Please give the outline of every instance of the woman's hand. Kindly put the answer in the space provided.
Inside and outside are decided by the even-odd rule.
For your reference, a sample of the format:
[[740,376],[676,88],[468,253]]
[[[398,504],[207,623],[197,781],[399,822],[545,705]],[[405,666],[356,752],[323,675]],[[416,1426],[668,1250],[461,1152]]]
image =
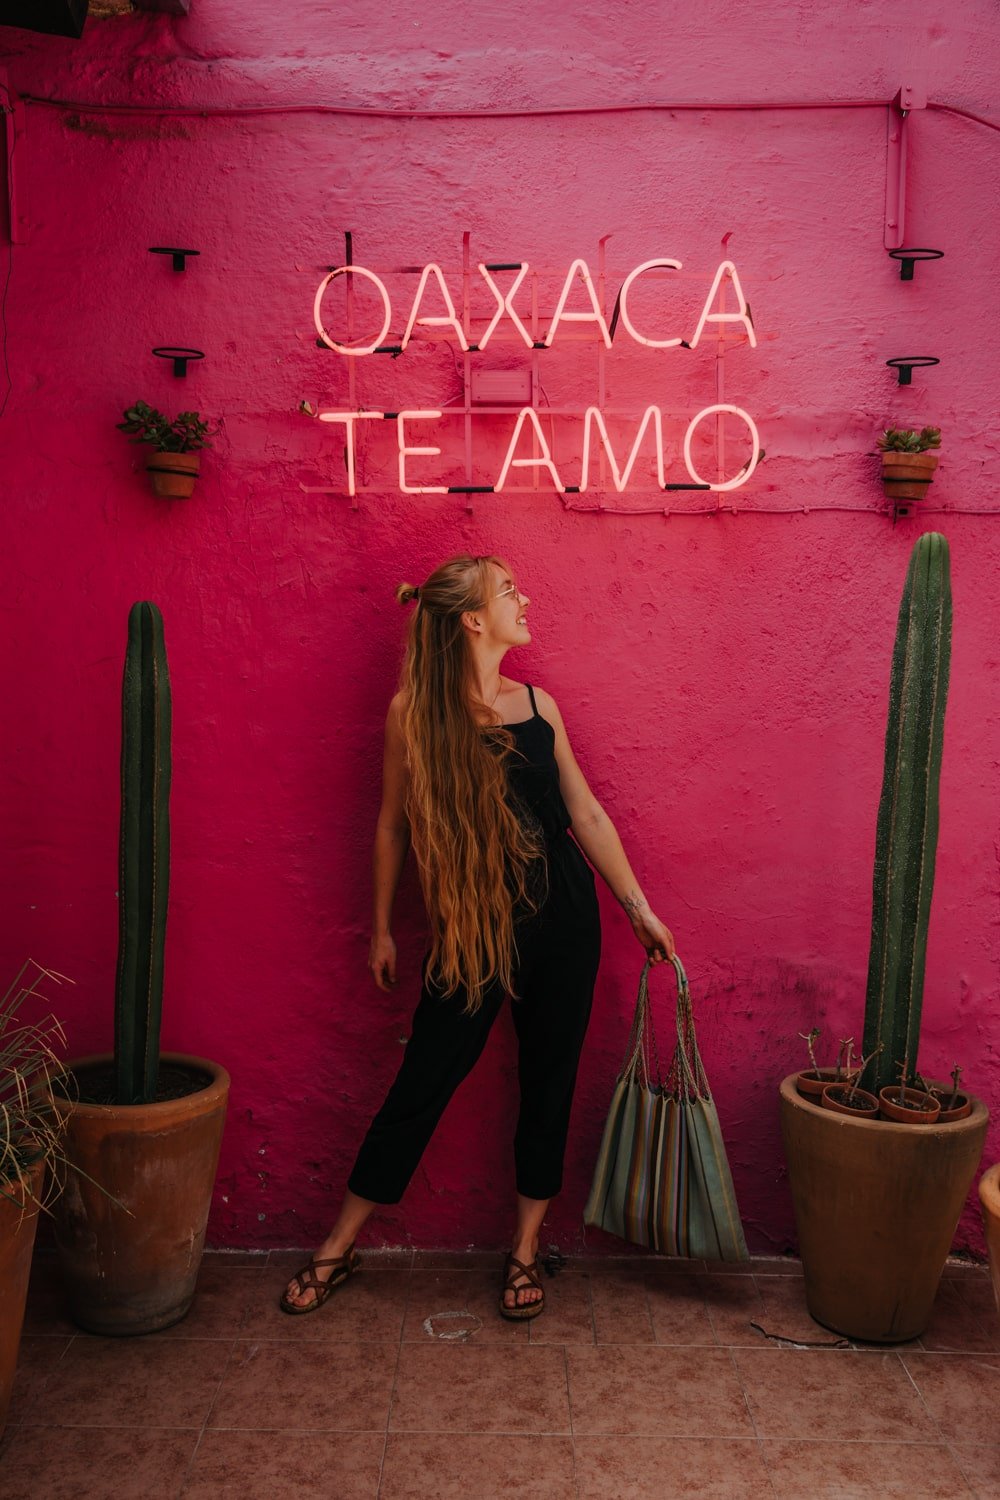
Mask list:
[[673,936],[669,929],[647,908],[644,912],[638,913],[631,917],[632,925],[635,936],[644,948],[651,963],[655,964],[673,958],[676,952]]
[[389,992],[396,986],[396,945],[390,934],[386,933],[371,939],[368,967],[377,986],[384,991]]

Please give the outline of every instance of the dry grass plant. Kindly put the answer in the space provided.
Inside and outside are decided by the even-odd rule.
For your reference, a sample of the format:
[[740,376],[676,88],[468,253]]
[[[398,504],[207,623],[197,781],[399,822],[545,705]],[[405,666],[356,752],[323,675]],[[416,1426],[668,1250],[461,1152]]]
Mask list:
[[[60,1189],[60,1167],[66,1166],[61,1147],[67,1111],[56,1100],[64,1095],[69,1105],[68,1087],[71,1081],[59,1054],[67,1043],[61,1024],[50,1012],[37,1021],[21,1021],[21,1007],[35,1003],[43,1007],[50,1005],[49,986],[74,983],[69,979],[28,959],[23,965],[0,1001],[0,1195],[27,1212],[31,1204],[45,1211]],[[41,1160],[50,1165],[40,1199],[30,1190],[31,1171]]]

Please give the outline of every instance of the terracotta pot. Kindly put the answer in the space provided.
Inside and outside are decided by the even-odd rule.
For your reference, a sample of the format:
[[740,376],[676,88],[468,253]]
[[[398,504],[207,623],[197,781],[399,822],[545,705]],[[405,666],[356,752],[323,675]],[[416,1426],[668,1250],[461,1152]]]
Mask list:
[[971,1110],[970,1096],[962,1091],[958,1092],[954,1108],[950,1109],[946,1106],[955,1092],[953,1081],[926,1080],[927,1089],[940,1103],[941,1111],[938,1117],[939,1123],[945,1123],[951,1120],[967,1117]]
[[147,468],[155,494],[165,498],[187,498],[192,496],[200,469],[200,451],[181,453],[156,451],[148,457]]
[[[820,1098],[822,1107],[834,1112],[866,1119],[877,1119],[879,1111],[879,1100],[869,1092],[845,1083],[834,1084],[826,1086]],[[854,1103],[847,1103],[847,1094],[853,1094]]]
[[882,454],[882,478],[886,495],[896,504],[924,499],[939,461],[939,455],[931,450],[919,453],[886,452]]
[[798,1095],[794,1074],[780,1088],[782,1130],[804,1273],[808,1309],[815,1321],[847,1337],[892,1344],[920,1336],[929,1320],[940,1277],[982,1150],[989,1118],[984,1104],[974,1097],[969,1118],[943,1125],[937,1122],[918,1130],[893,1122],[849,1117],[819,1107]]
[[942,1094],[935,1090],[931,1092],[939,1101],[941,1107],[938,1119],[939,1123],[946,1123],[954,1120],[966,1118],[971,1112],[971,1099],[960,1091],[956,1097],[955,1107],[951,1108],[946,1107],[953,1091]]
[[985,1231],[994,1296],[998,1312],[1000,1312],[1000,1162],[990,1168],[981,1179],[978,1188]]
[[941,1111],[940,1101],[930,1092],[909,1088],[904,1089],[904,1096],[913,1108],[899,1103],[900,1090],[898,1086],[892,1085],[879,1090],[879,1104],[883,1119],[903,1124],[929,1125],[937,1121]]
[[31,1171],[27,1181],[27,1190],[5,1179],[4,1188],[20,1200],[17,1204],[0,1195],[0,1348],[0,1436],[5,1426],[17,1362],[32,1254],[38,1220],[38,1209],[31,1202],[32,1194],[36,1198],[41,1194],[45,1167],[40,1161]]
[[[190,1307],[200,1266],[225,1117],[230,1081],[227,1071],[212,1061],[164,1052],[162,1062],[203,1072],[209,1086],[183,1097],[145,1105],[120,1106],[73,1103],[69,1108],[64,1148],[67,1159],[95,1181],[68,1170],[64,1190],[54,1206],[56,1241],[69,1313],[84,1330],[115,1336],[151,1332],[178,1322]],[[78,1059],[66,1065],[80,1079],[94,1066],[107,1066],[109,1056]]]
[[799,1092],[804,1096],[819,1101],[825,1088],[830,1084],[837,1081],[836,1068],[818,1069],[818,1074],[812,1069],[804,1070],[797,1075],[796,1084]]

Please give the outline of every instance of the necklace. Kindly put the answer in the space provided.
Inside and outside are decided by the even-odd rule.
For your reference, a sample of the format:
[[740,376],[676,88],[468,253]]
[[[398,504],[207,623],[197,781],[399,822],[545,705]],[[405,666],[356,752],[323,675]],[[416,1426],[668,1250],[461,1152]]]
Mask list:
[[493,698],[488,706],[491,711],[495,705],[503,686],[503,679],[501,675],[499,679],[498,688]]

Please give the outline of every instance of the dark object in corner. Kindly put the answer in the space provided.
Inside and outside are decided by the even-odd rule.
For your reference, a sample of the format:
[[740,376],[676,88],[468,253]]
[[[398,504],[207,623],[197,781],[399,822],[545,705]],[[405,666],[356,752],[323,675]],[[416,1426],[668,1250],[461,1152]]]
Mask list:
[[13,26],[41,33],[67,36],[79,39],[88,13],[89,0],[0,0],[0,25]]

